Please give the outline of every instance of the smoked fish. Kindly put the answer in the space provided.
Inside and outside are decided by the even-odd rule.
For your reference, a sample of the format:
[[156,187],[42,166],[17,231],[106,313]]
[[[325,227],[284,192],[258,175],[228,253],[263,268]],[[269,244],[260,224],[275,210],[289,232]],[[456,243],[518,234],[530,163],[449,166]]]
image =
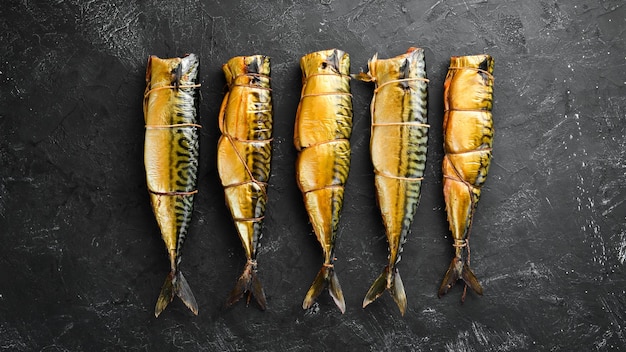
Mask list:
[[270,80],[270,60],[269,56],[256,55],[231,58],[223,67],[229,89],[224,98],[219,117],[219,127],[222,135],[219,139],[217,161],[219,175],[224,189],[226,202],[236,226],[237,231],[245,251],[247,261],[243,272],[229,296],[226,305],[230,306],[240,300],[247,291],[249,293],[248,300],[253,296],[261,309],[266,310],[266,298],[257,273],[257,248],[262,235],[262,226],[267,200],[267,189],[270,172],[273,113],[272,94]]
[[426,161],[428,135],[427,112],[427,82],[425,69],[424,50],[419,48],[409,48],[406,53],[389,59],[378,59],[376,54],[368,63],[369,73],[355,76],[362,80],[375,82],[376,86],[371,105],[371,128],[370,151],[374,170],[377,202],[380,208],[389,246],[388,264],[371,286],[363,301],[363,308],[378,298],[387,289],[390,293],[403,316],[406,310],[407,300],[403,284],[397,268],[401,258],[402,247],[411,229],[411,225],[419,203],[421,187]]
[[144,159],[148,189],[153,210],[169,255],[171,270],[161,290],[155,309],[155,317],[159,315],[173,299],[176,294],[194,314],[198,314],[197,304],[189,285],[179,269],[183,244],[188,232],[191,220],[194,196],[197,192],[196,186],[198,165],[198,130],[201,126],[197,123],[197,89],[200,85],[196,83],[199,61],[195,54],[189,54],[182,58],[162,59],[152,55],[148,61],[146,76],[147,85],[144,97],[145,138]]
[[322,248],[324,263],[307,293],[303,302],[303,309],[310,308],[324,288],[328,287],[330,295],[343,314],[345,310],[345,300],[334,267],[335,256],[334,251],[340,215],[343,204],[344,189],[349,172],[351,151],[349,140],[352,128],[352,97],[350,87],[350,59],[348,54],[340,50],[332,49],[310,53],[302,57],[300,61],[303,77],[303,85],[295,123],[294,144],[299,153],[296,166],[296,176],[299,187],[303,194],[305,206],[318,241]]
[[493,93],[493,74],[494,60],[490,55],[452,56],[444,85],[444,115],[443,128],[444,132],[443,189],[449,227],[452,234],[455,254],[438,291],[439,298],[443,295],[461,278],[465,284],[462,298],[464,302],[468,286],[480,296],[484,291],[470,267],[470,258],[469,239],[473,215],[480,197],[482,186],[486,179],[492,155],[493,127],[492,113]]

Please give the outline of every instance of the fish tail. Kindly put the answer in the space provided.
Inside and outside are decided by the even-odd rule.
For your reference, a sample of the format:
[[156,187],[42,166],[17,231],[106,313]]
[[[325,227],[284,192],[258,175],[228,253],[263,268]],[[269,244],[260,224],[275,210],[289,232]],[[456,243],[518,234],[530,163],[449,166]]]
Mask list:
[[164,283],[160,292],[155,309],[155,317],[158,317],[161,313],[166,307],[173,299],[174,295],[174,286],[173,281],[174,277],[174,273],[170,272],[167,277]]
[[387,279],[389,270],[389,266],[386,266],[381,274],[377,278],[371,286],[366,295],[363,302],[363,308],[364,308],[375,300],[380,297],[387,287]]
[[161,313],[173,299],[175,295],[179,297],[186,306],[196,315],[198,314],[198,307],[194,296],[186,280],[180,271],[173,271],[168,274],[162,287],[155,309],[155,317],[158,317]]
[[175,285],[175,293],[190,310],[196,315],[198,314],[198,309],[196,301],[194,296],[188,283],[185,278],[181,272],[177,272],[177,278]]
[[248,304],[252,295],[254,297],[261,310],[265,310],[267,305],[266,302],[266,298],[259,278],[256,272],[256,261],[249,260],[246,265],[234,288],[229,295],[226,306],[231,306],[240,300],[247,291],[249,293]]
[[467,286],[468,286],[475,292],[480,295],[484,294],[483,293],[483,288],[474,274],[467,263],[465,263],[463,269],[462,275],[461,277]]
[[383,294],[384,290],[388,290],[396,303],[402,315],[405,314],[407,303],[404,286],[397,268],[392,269],[387,265],[379,277],[374,282],[366,294],[363,303],[363,309]]
[[345,302],[342,290],[337,276],[332,265],[324,265],[318,273],[306,295],[302,305],[303,309],[309,309],[313,304],[324,288],[328,287],[329,292],[335,303],[343,314],[345,311]]
[[329,292],[335,303],[342,313],[343,314],[346,308],[345,306],[345,302],[342,290],[337,276],[333,268],[332,267],[328,269],[329,273]]
[[394,269],[393,277],[389,291],[397,305],[402,315],[404,315],[406,310],[407,302],[404,286],[402,281],[398,270]]
[[[468,264],[459,257],[454,257],[445,275],[438,292],[438,296],[440,297],[447,293],[449,289],[453,287],[458,280],[462,279],[466,285],[470,287],[475,292],[481,296],[483,293],[483,289],[473,272],[471,270]],[[465,295],[464,293],[463,298],[464,300]]]

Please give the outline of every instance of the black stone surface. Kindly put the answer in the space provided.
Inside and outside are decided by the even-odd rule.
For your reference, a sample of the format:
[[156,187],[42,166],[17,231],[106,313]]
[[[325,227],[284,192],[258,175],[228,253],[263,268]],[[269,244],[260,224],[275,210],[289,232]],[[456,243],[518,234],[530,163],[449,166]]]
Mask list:
[[[158,1],[8,0],[0,5],[0,349],[9,351],[162,350],[207,351],[553,351],[626,349],[626,7],[622,0],[522,1],[511,0],[343,1]],[[385,265],[387,246],[374,196],[372,168],[369,159],[369,105],[373,86],[353,81],[354,107],[353,155],[339,235],[336,268],[346,296],[347,311],[343,316],[325,293],[312,310],[303,311],[300,304],[321,263],[321,253],[311,229],[294,176],[293,124],[301,89],[299,58],[308,52],[337,47],[352,55],[352,73],[364,69],[374,52],[385,58],[404,53],[410,45],[425,48],[429,86],[430,142],[422,198],[399,268],[408,294],[408,311],[403,318],[387,293],[365,310],[360,307],[367,288]],[[176,299],[157,320],[152,311],[169,265],[148,200],[143,163],[143,119],[141,106],[147,55],[178,56],[188,52],[201,56],[201,168],[192,226],[181,265],[198,301],[200,313],[196,318]],[[216,171],[217,116],[225,85],[221,67],[231,56],[262,53],[272,57],[275,116],[274,156],[264,234],[259,256],[259,272],[269,300],[265,313],[242,302],[229,310],[222,307],[246,260],[227,211]],[[442,197],[442,86],[450,56],[484,53],[495,57],[494,160],[475,218],[472,240],[472,267],[486,290],[482,298],[471,293],[461,305],[462,284],[440,300],[435,292],[453,254]]]

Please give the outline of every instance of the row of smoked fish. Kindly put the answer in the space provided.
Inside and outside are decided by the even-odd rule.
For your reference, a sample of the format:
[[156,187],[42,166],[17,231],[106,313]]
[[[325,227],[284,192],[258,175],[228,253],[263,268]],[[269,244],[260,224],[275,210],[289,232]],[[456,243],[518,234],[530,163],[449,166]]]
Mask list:
[[[368,63],[369,72],[350,76],[350,55],[337,49],[309,53],[300,59],[303,78],[301,97],[295,122],[294,143],[298,152],[296,176],[313,229],[323,251],[323,264],[304,299],[303,308],[308,310],[326,287],[340,311],[345,312],[344,296],[333,265],[335,258],[334,250],[346,182],[350,168],[352,113],[351,77],[376,84],[371,105],[371,132],[370,149],[375,178],[376,195],[389,247],[388,263],[366,294],[363,307],[377,299],[385,290],[389,291],[403,315],[407,304],[405,291],[397,267],[419,201],[426,160],[428,135],[427,108],[427,84],[423,49],[410,48],[406,53],[390,59],[379,59],[375,55]],[[190,54],[181,58],[162,59],[155,56],[149,58],[146,75],[147,87],[144,95],[145,139],[145,168],[152,207],[169,255],[171,270],[162,287],[155,309],[157,317],[176,295],[197,315],[198,309],[193,293],[180,270],[181,250],[190,225],[198,168],[198,90],[197,75],[199,62],[197,56]],[[266,298],[257,273],[257,254],[266,204],[272,152],[272,127],[273,111],[269,56],[256,55],[231,58],[223,67],[228,87],[220,111],[217,165],[226,200],[247,258],[245,267],[226,303],[232,305],[248,293],[248,302],[252,296],[262,310],[266,308]],[[472,220],[490,164],[493,133],[492,123],[493,59],[488,55],[452,57],[444,85],[444,132],[443,187],[447,214],[455,254],[438,291],[439,296],[444,295],[460,278],[465,284],[463,300],[468,286],[480,295],[483,289],[469,267],[469,238]]]

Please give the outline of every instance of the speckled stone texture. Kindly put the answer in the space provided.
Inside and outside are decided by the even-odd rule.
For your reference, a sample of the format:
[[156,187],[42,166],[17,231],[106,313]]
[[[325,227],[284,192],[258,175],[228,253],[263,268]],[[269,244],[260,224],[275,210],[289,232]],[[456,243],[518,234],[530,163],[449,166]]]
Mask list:
[[[510,0],[342,1],[157,1],[7,0],[0,6],[0,315],[0,349],[10,351],[157,350],[212,351],[493,351],[626,349],[626,44],[626,6],[621,0],[523,1]],[[354,113],[352,163],[338,237],[336,269],[346,298],[347,312],[342,316],[325,292],[313,308],[304,312],[301,302],[322,261],[294,176],[296,152],[291,139],[301,85],[300,57],[309,52],[337,47],[351,54],[352,72],[357,73],[377,51],[382,59],[403,53],[410,45],[425,48],[429,89],[429,149],[421,202],[399,266],[407,293],[408,309],[403,318],[387,292],[365,310],[360,307],[366,291],[386,263],[387,246],[374,196],[373,174],[369,153],[371,84],[353,81]],[[144,173],[142,100],[147,55],[180,56],[188,51],[200,55],[201,137],[199,188],[191,227],[181,267],[199,303],[199,317],[194,317],[177,298],[157,320],[152,311],[168,267],[167,256],[149,202]],[[269,301],[265,313],[242,302],[227,310],[222,307],[246,260],[226,206],[216,170],[217,117],[225,86],[221,65],[234,55],[271,55],[275,110],[274,151],[264,234],[258,258],[260,275]],[[440,300],[435,294],[452,255],[441,185],[443,84],[450,56],[488,53],[495,58],[494,126],[496,130],[493,162],[474,221],[471,240],[472,268],[486,290],[482,298],[470,292],[463,306],[461,282]]]

